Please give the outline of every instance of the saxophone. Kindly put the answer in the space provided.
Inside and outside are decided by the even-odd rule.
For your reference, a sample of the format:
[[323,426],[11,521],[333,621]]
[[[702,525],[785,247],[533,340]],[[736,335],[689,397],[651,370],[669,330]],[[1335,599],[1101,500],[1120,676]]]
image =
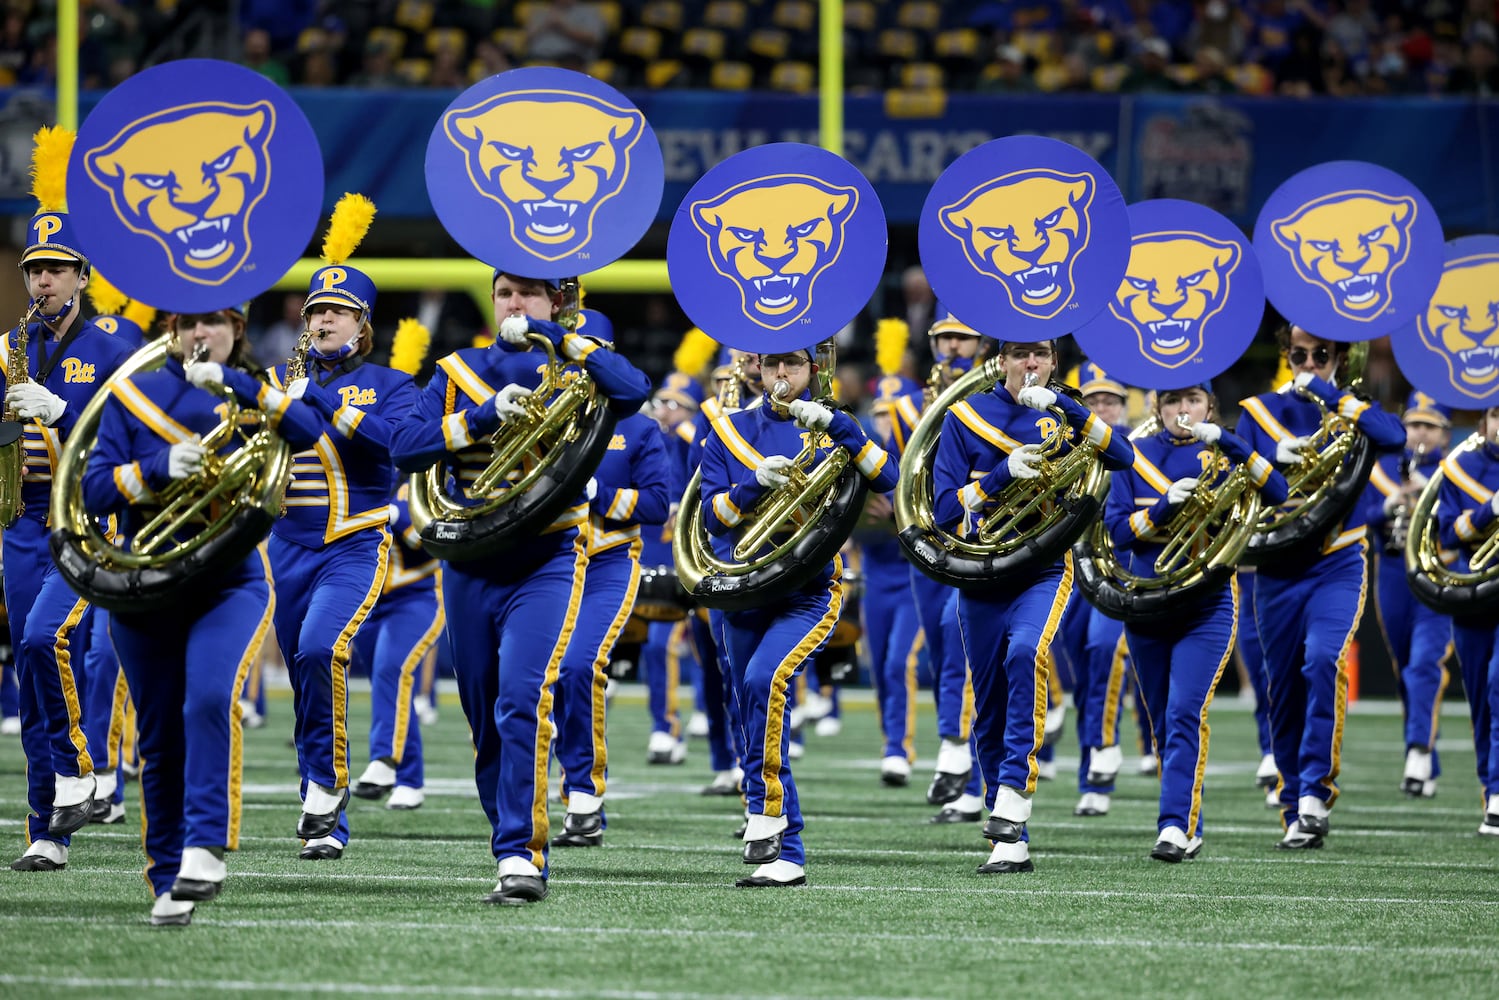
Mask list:
[[11,527],[25,510],[21,492],[25,460],[23,438],[23,426],[9,402],[9,389],[29,380],[28,327],[44,300],[39,297],[29,303],[28,310],[19,323],[17,342],[10,348],[5,375],[7,399],[3,417],[5,423],[0,433],[0,474],[0,527]]
[[[1403,497],[1393,512],[1385,545],[1386,554],[1393,555],[1404,554],[1409,534],[1411,514],[1411,504]],[[1405,487],[1409,484],[1412,467],[1421,463],[1428,450],[1424,443],[1417,446],[1413,457],[1409,452],[1402,454],[1399,465],[1399,486],[1403,492]]]
[[[315,332],[310,329],[304,329],[286,363],[283,386],[289,387],[293,381],[306,377],[308,357]],[[279,508],[279,516],[285,517],[287,510],[284,498],[291,479],[291,463],[287,463],[280,480],[278,493],[282,499]]]

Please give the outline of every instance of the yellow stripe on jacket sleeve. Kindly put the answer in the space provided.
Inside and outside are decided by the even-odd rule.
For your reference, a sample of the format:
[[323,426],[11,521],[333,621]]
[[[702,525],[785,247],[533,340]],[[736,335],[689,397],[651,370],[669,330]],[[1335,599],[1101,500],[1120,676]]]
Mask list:
[[873,479],[879,474],[888,459],[888,453],[872,441],[868,441],[855,457],[855,463],[859,470],[866,478]]
[[589,338],[573,333],[566,333],[562,340],[562,350],[567,358],[580,364],[584,362],[594,351],[600,349],[600,345]]
[[145,485],[140,462],[133,462],[128,464],[116,466],[114,470],[114,481],[121,495],[125,497],[133,504],[143,503],[154,498],[154,493]]
[[266,384],[262,384],[257,393],[257,405],[266,413],[270,426],[274,429],[279,426],[281,419],[289,409],[291,400],[283,391]]
[[142,392],[127,378],[116,384],[113,390],[116,396],[132,415],[165,440],[176,443],[192,440],[195,436],[192,432],[169,416]]
[[725,418],[716,421],[713,425],[720,438],[737,460],[747,468],[754,469],[763,461],[763,457],[739,432],[730,419]]
[[1084,425],[1083,430],[1084,438],[1101,450],[1107,449],[1112,438],[1112,430],[1106,422],[1100,419],[1095,415],[1090,414]]
[[1248,471],[1252,481],[1257,488],[1261,488],[1266,484],[1274,466],[1267,460],[1256,452],[1253,452],[1247,464]]
[[980,509],[989,498],[986,492],[980,487],[979,482],[975,481],[961,488],[957,492],[958,500],[966,510],[973,511]]
[[495,394],[495,390],[482,379],[457,355],[449,355],[437,361],[437,366],[442,369],[452,383],[476,404],[483,403]]
[[1252,397],[1241,401],[1241,408],[1268,434],[1276,441],[1287,440],[1296,437],[1278,421],[1259,398]]
[[1369,408],[1369,404],[1350,394],[1345,394],[1340,401],[1337,410],[1338,414],[1346,419],[1355,420],[1365,411]]
[[978,415],[968,403],[964,402],[953,405],[949,412],[971,431],[985,441],[999,448],[1007,454],[1020,446],[1019,442],[1010,437]]
[[1473,511],[1464,511],[1457,519],[1454,525],[1455,532],[1460,539],[1466,542],[1476,542],[1482,537],[1482,533],[1474,526],[1472,518]]
[[1146,538],[1156,533],[1156,527],[1150,518],[1148,510],[1141,510],[1130,516],[1127,522],[1137,538]]
[[1376,464],[1371,472],[1370,481],[1384,496],[1393,496],[1399,491],[1399,487],[1382,467]]
[[333,423],[334,427],[346,438],[352,439],[357,428],[365,416],[365,412],[352,406],[344,406],[335,411]]
[[614,520],[625,520],[632,515],[638,502],[639,491],[634,489],[618,489],[605,514],[607,518]]
[[1481,504],[1489,502],[1492,498],[1493,492],[1471,477],[1454,458],[1448,458],[1442,462],[1442,469],[1448,478],[1466,493]]
[[712,501],[715,514],[723,524],[729,527],[736,527],[742,520],[743,516],[740,510],[729,498],[727,493],[719,493]]
[[442,423],[445,445],[449,451],[458,451],[471,445],[474,439],[467,423],[467,411],[460,411],[444,418]]
[[1164,495],[1171,485],[1171,480],[1164,475],[1140,450],[1136,448],[1133,471],[1161,494]]

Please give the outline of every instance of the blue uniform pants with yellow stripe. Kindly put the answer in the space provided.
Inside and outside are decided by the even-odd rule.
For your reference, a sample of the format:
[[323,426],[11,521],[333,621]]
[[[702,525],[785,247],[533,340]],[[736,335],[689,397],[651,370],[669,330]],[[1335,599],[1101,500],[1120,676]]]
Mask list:
[[1083,632],[1082,668],[1075,680],[1074,697],[1080,748],[1078,775],[1078,791],[1108,794],[1114,792],[1114,782],[1092,783],[1087,781],[1093,747],[1107,748],[1119,743],[1119,720],[1122,710],[1129,653],[1124,638],[1124,624],[1102,614],[1085,602]]
[[964,650],[971,666],[976,707],[974,728],[979,764],[985,784],[986,805],[992,809],[1000,785],[1033,794],[1038,776],[1037,755],[1042,746],[1048,698],[1050,648],[1072,589],[1072,561],[1067,553],[1062,564],[1048,569],[1024,589],[1007,593],[960,592],[956,604]]
[[361,650],[369,650],[372,713],[369,743],[370,760],[387,759],[395,762],[397,786],[420,788],[424,783],[424,768],[420,727],[413,708],[418,673],[445,626],[444,608],[435,577],[430,576],[382,594],[360,631]]
[[136,704],[142,771],[143,840],[148,860],[146,874],[155,895],[168,891],[176,877],[184,847],[238,847],[240,824],[242,756],[243,752],[238,692],[268,633],[274,605],[261,556],[256,553],[206,592],[191,596],[170,614],[111,615],[110,634]]
[[[347,717],[348,666],[355,636],[373,608],[383,586],[390,535],[383,527],[356,533],[316,550],[272,533],[267,548],[277,596],[275,615],[276,630],[293,691],[295,714],[294,735],[303,783],[311,781],[330,789],[349,785]],[[347,842],[347,823],[342,819],[334,836],[341,842]]]
[[721,653],[722,612],[696,609],[690,619],[691,634],[699,666],[697,695],[701,709],[707,716],[710,766],[716,772],[728,771],[741,763],[743,758],[738,717],[733,705],[734,693],[731,689]]
[[882,757],[898,756],[914,761],[916,671],[922,640],[910,583],[909,566],[904,560],[892,566],[865,558],[865,584],[860,609],[884,741]]
[[910,585],[916,606],[919,624],[927,647],[940,738],[956,741],[970,739],[972,732],[973,701],[968,668],[960,647],[950,648],[946,640],[951,630],[944,627],[944,615],[950,622],[956,593],[955,589],[933,581],[913,567],[909,569]]
[[642,643],[641,665],[647,690],[648,708],[651,719],[651,731],[666,733],[676,740],[682,736],[679,703],[679,692],[682,681],[683,650],[688,647],[690,624],[684,619],[677,621],[652,621],[648,623],[646,642]]
[[564,653],[579,617],[588,562],[582,537],[575,538],[573,546],[524,575],[508,580],[493,580],[464,573],[462,563],[445,564],[442,587],[448,616],[447,636],[461,700],[475,746],[475,775],[479,799],[492,827],[492,850],[497,860],[519,856],[546,873],[549,824],[547,794],[553,697]]
[[1233,581],[1183,620],[1148,626],[1129,626],[1126,631],[1145,712],[1165,735],[1164,742],[1154,748],[1160,762],[1161,789],[1158,831],[1174,825],[1190,837],[1202,835],[1202,793],[1209,746],[1208,707],[1234,648],[1238,607],[1237,582]]
[[92,773],[93,765],[83,728],[84,677],[82,652],[87,649],[87,604],[71,590],[53,564],[47,542],[48,534],[39,517],[29,513],[3,532],[4,588],[16,661],[23,749],[27,763],[28,802],[33,813],[28,817],[28,840],[47,839],[68,843],[47,833],[55,786],[54,774],[76,777]]
[[1429,608],[1412,595],[1406,577],[1402,558],[1381,557],[1376,560],[1376,592],[1379,621],[1395,665],[1404,718],[1405,747],[1431,750],[1432,778],[1440,775],[1439,757],[1436,748],[1441,703],[1449,678],[1443,662],[1452,644],[1452,619]]
[[634,606],[640,575],[639,560],[626,545],[589,557],[580,614],[565,653],[555,693],[554,714],[558,732],[556,752],[564,777],[563,796],[578,792],[602,797],[606,792],[607,754],[605,723],[607,669],[611,654]]
[[762,608],[724,614],[722,632],[740,717],[744,755],[744,792],[749,815],[785,816],[788,824],[783,835],[781,859],[798,865],[806,863],[801,833],[804,825],[789,759],[791,686],[793,680],[824,644],[835,626],[842,606],[841,584],[834,582],[820,592],[799,592],[782,602]]
[[[959,592],[954,588],[943,588],[946,593],[940,623],[944,663],[942,668],[943,680],[937,706],[940,725],[946,719],[956,718],[959,731],[967,734],[958,738],[968,740],[971,758],[975,762],[963,794],[981,797],[984,793],[984,778],[981,768],[977,766],[978,756],[976,730],[973,722],[976,705],[975,685],[964,645],[959,617]],[[1049,748],[1042,747],[1042,754]]]
[[[90,754],[98,773],[115,773],[120,765],[127,705],[129,697],[128,686],[108,634],[109,613],[101,608],[92,608],[88,614],[90,636],[85,661],[86,689],[84,724]],[[121,803],[124,797],[124,782],[116,782],[112,802]]]
[[1499,794],[1499,710],[1499,626],[1489,622],[1479,622],[1472,619],[1455,619],[1453,623],[1453,639],[1466,695],[1469,702],[1476,756],[1477,775],[1486,797]]
[[1366,587],[1365,545],[1358,544],[1321,557],[1296,578],[1272,577],[1262,570],[1255,574],[1256,623],[1265,655],[1274,758],[1281,777],[1279,792],[1283,818],[1288,826],[1299,818],[1298,799],[1304,795],[1316,796],[1330,806],[1335,802],[1348,689],[1347,654],[1364,607]]
[[1263,650],[1257,627],[1254,594],[1254,574],[1240,571],[1237,575],[1240,597],[1237,646],[1255,698],[1254,718],[1256,723],[1258,742],[1261,754],[1273,754],[1273,745],[1271,740],[1269,699]]

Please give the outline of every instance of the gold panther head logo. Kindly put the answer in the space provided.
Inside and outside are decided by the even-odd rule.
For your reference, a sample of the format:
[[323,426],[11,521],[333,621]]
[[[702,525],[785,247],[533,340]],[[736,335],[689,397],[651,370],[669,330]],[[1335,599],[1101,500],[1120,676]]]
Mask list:
[[832,185],[816,177],[801,175],[773,175],[741,183],[713,198],[689,206],[691,220],[706,239],[710,259],[717,271],[737,284],[744,314],[754,323],[771,330],[781,330],[800,319],[811,306],[814,284],[821,273],[836,263],[843,250],[847,223],[858,207],[859,193],[854,187]]
[[1417,324],[1423,344],[1443,357],[1449,368],[1451,385],[1476,397],[1487,396],[1499,382],[1499,254],[1489,253],[1451,261],[1446,266],[1435,293]]
[[938,213],[944,230],[961,242],[973,268],[998,280],[1016,311],[1036,319],[1051,319],[1071,304],[1074,291],[1073,268],[1077,257],[1088,245],[1090,229],[1089,209],[1096,189],[1095,179],[1087,173],[1072,174],[1048,169],[1027,169],[984,183]]
[[1354,320],[1375,320],[1391,302],[1390,283],[1407,256],[1418,205],[1412,197],[1395,197],[1368,191],[1344,191],[1321,197],[1303,205],[1271,225],[1275,241],[1288,253],[1302,281],[1324,288],[1338,314]]
[[172,270],[179,276],[204,285],[219,285],[234,275],[250,253],[249,217],[267,190],[271,167],[267,148],[275,128],[275,109],[269,101],[246,105],[206,102],[169,108],[128,124],[104,145],[83,154],[88,178],[107,191],[118,218],[131,231],[151,237],[166,251]]
[[1113,315],[1135,329],[1143,356],[1160,365],[1173,369],[1199,355],[1208,321],[1222,309],[1228,298],[1231,277],[1244,257],[1241,248],[1233,242],[1212,239],[1194,232],[1161,232],[1134,237],[1128,268],[1110,305]]
[[477,191],[505,209],[513,241],[542,260],[556,261],[574,254],[589,243],[598,208],[621,190],[629,176],[631,151],[644,133],[645,115],[633,108],[614,105],[587,95],[560,91],[524,91],[495,95],[471,107],[449,111],[444,117],[445,135],[465,156],[469,178]]

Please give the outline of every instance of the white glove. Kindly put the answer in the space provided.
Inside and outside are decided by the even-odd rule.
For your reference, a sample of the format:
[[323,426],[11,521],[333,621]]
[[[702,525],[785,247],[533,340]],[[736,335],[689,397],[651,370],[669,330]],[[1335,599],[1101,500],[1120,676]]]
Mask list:
[[197,440],[176,443],[170,446],[168,460],[168,474],[171,479],[180,480],[195,474],[201,470],[206,450]]
[[1167,502],[1174,505],[1183,503],[1189,498],[1201,481],[1197,478],[1184,478],[1173,481],[1166,492]]
[[761,486],[770,489],[785,485],[790,480],[784,471],[794,464],[791,458],[779,455],[770,455],[763,458],[755,469],[756,480]]
[[400,507],[396,504],[388,504],[387,509],[387,526],[392,527],[396,524],[400,514]]
[[1007,468],[1012,478],[1029,480],[1037,478],[1041,475],[1039,467],[1044,460],[1038,444],[1031,444],[1027,443],[1008,454],[1006,461]]
[[833,412],[830,408],[810,400],[797,399],[788,404],[788,412],[795,423],[805,429],[815,432],[826,431],[833,421]]
[[512,315],[505,318],[500,325],[500,338],[512,346],[525,346],[528,342],[529,322],[525,316]]
[[304,377],[293,380],[287,387],[286,392],[287,396],[293,399],[302,399],[308,386],[309,378]]
[[31,379],[8,389],[7,400],[19,417],[25,420],[38,419],[45,425],[50,426],[56,423],[67,407],[67,401]]
[[1040,385],[1022,388],[1019,393],[1017,399],[1020,404],[1036,410],[1045,410],[1057,403],[1057,393]]
[[1490,503],[1491,510],[1499,517],[1499,492],[1496,492],[1494,496],[1491,498]]
[[1306,389],[1314,377],[1316,377],[1314,373],[1302,371],[1297,373],[1293,379],[1293,386],[1297,389],[1302,390]]
[[523,405],[519,401],[531,395],[533,390],[514,384],[510,384],[501,389],[495,396],[495,409],[501,421],[524,415],[526,411]]
[[1284,465],[1291,465],[1300,461],[1302,452],[1309,446],[1310,440],[1306,436],[1279,440],[1276,449],[1276,463]]
[[1196,440],[1210,445],[1215,444],[1219,441],[1222,431],[1218,425],[1208,422],[1202,422],[1189,426],[1189,434]]
[[596,477],[590,477],[585,490],[587,500],[591,502],[596,498],[598,491],[598,483]]
[[1382,504],[1383,512],[1386,517],[1392,517],[1395,511],[1400,505],[1402,501],[1402,494],[1398,492],[1385,497]]
[[202,361],[186,366],[185,372],[187,381],[191,384],[202,388],[210,386],[218,386],[223,384],[224,376],[223,366],[218,363],[210,361]]

